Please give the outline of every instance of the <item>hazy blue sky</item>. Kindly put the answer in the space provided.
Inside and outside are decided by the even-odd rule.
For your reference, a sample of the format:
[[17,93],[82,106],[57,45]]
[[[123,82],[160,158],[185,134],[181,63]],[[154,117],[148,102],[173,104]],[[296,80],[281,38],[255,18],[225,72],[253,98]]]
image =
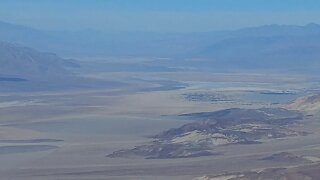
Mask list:
[[43,29],[65,30],[92,29],[107,31],[176,31],[184,32],[197,31],[207,31],[227,29],[235,29],[248,26],[254,26],[268,24],[305,24],[313,22],[320,23],[320,0],[0,0],[0,20],[13,23],[21,24]]

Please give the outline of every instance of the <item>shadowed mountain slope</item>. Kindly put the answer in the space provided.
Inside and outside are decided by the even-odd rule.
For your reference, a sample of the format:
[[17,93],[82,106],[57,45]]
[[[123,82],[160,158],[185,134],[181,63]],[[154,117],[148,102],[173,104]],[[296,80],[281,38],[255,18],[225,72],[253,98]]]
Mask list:
[[52,53],[46,53],[40,52],[31,48],[25,47],[18,45],[4,42],[0,42],[0,76],[9,76],[24,78],[41,78],[45,76],[61,76],[72,75],[67,68],[74,68],[80,66],[73,61],[61,58],[56,55]]

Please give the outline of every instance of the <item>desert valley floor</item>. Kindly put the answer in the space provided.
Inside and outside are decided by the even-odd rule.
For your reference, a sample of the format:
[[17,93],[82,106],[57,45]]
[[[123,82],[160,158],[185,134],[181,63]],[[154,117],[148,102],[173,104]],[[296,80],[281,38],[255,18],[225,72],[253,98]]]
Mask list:
[[[106,78],[110,77],[126,83],[126,87],[90,90],[73,90],[54,92],[20,93],[8,92],[0,94],[0,169],[1,179],[41,180],[68,179],[79,180],[83,179],[120,180],[129,179],[144,180],[151,179],[155,180],[232,179],[254,179],[269,173],[273,175],[296,173],[305,170],[315,177],[320,164],[320,123],[317,112],[300,110],[293,103],[297,98],[317,94],[320,85],[316,79],[286,75],[240,74],[184,73],[136,73],[132,74],[108,73],[92,76],[91,78]],[[184,125],[192,123],[198,119],[193,116],[185,116],[194,113],[222,111],[228,109],[256,109],[255,113],[262,112],[268,117],[275,114],[268,114],[271,108],[281,109],[281,117],[285,111],[281,108],[288,109],[289,114],[297,118],[293,123],[282,124],[278,132],[269,132],[265,127],[276,127],[272,123],[259,124],[265,128],[258,129],[261,137],[254,139],[255,144],[241,139],[239,135],[240,130],[233,130],[230,137],[237,137],[237,141],[228,141],[214,146],[212,154],[198,154],[193,157],[166,156],[165,152],[150,154],[153,158],[145,157],[139,148],[132,153],[135,147],[154,147],[153,143],[158,142],[154,136],[174,128],[178,129]],[[165,148],[170,146],[168,153],[172,153],[171,145],[174,144],[173,139],[161,139],[160,148],[164,148],[161,143],[170,141]],[[183,134],[179,134],[173,138],[189,137],[193,138],[191,132],[187,131]],[[224,132],[242,124],[234,124],[230,126],[224,126]],[[272,133],[280,135],[272,139]],[[200,131],[193,131],[199,135]],[[136,77],[130,79],[126,77]]]

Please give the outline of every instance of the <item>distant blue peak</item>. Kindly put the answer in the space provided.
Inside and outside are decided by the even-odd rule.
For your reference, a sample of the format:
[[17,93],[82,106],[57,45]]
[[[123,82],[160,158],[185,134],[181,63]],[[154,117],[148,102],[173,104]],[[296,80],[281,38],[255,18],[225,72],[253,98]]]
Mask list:
[[320,28],[320,25],[315,23],[310,23],[306,25],[306,27],[315,28]]

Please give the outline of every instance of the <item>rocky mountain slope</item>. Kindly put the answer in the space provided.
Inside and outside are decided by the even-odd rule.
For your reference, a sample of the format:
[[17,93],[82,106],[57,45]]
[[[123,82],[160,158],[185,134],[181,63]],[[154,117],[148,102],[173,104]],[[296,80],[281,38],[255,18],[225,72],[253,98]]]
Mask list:
[[308,96],[299,98],[295,101],[287,106],[289,109],[293,109],[298,110],[305,112],[309,114],[315,114],[320,113],[320,95],[310,95],[312,96]]
[[212,176],[204,176],[193,179],[194,180],[267,180],[271,179],[284,180],[300,180],[304,179],[313,180],[318,180],[320,176],[320,165],[319,163],[316,163],[312,164],[292,167],[274,168],[270,168],[259,170],[255,170],[243,172],[232,173],[228,173],[220,175]]
[[308,133],[291,130],[288,126],[298,122],[303,119],[303,115],[297,111],[292,111],[280,108],[243,109],[233,108],[235,109],[228,109],[215,112],[210,112],[187,114],[182,115],[195,120],[195,121],[184,125],[178,128],[174,128],[155,135],[153,141],[148,144],[141,145],[131,149],[117,151],[107,156],[110,157],[129,157],[138,156],[148,158],[178,158],[204,156],[219,154],[213,150],[217,146],[232,144],[240,144],[263,143],[264,140],[276,138],[281,138],[291,136],[305,135]]
[[65,76],[71,74],[68,68],[74,68],[80,66],[72,60],[67,60],[60,57],[52,53],[48,53],[40,52],[31,48],[26,47],[15,44],[3,42],[0,42],[0,76],[27,78],[38,78],[52,76]]

